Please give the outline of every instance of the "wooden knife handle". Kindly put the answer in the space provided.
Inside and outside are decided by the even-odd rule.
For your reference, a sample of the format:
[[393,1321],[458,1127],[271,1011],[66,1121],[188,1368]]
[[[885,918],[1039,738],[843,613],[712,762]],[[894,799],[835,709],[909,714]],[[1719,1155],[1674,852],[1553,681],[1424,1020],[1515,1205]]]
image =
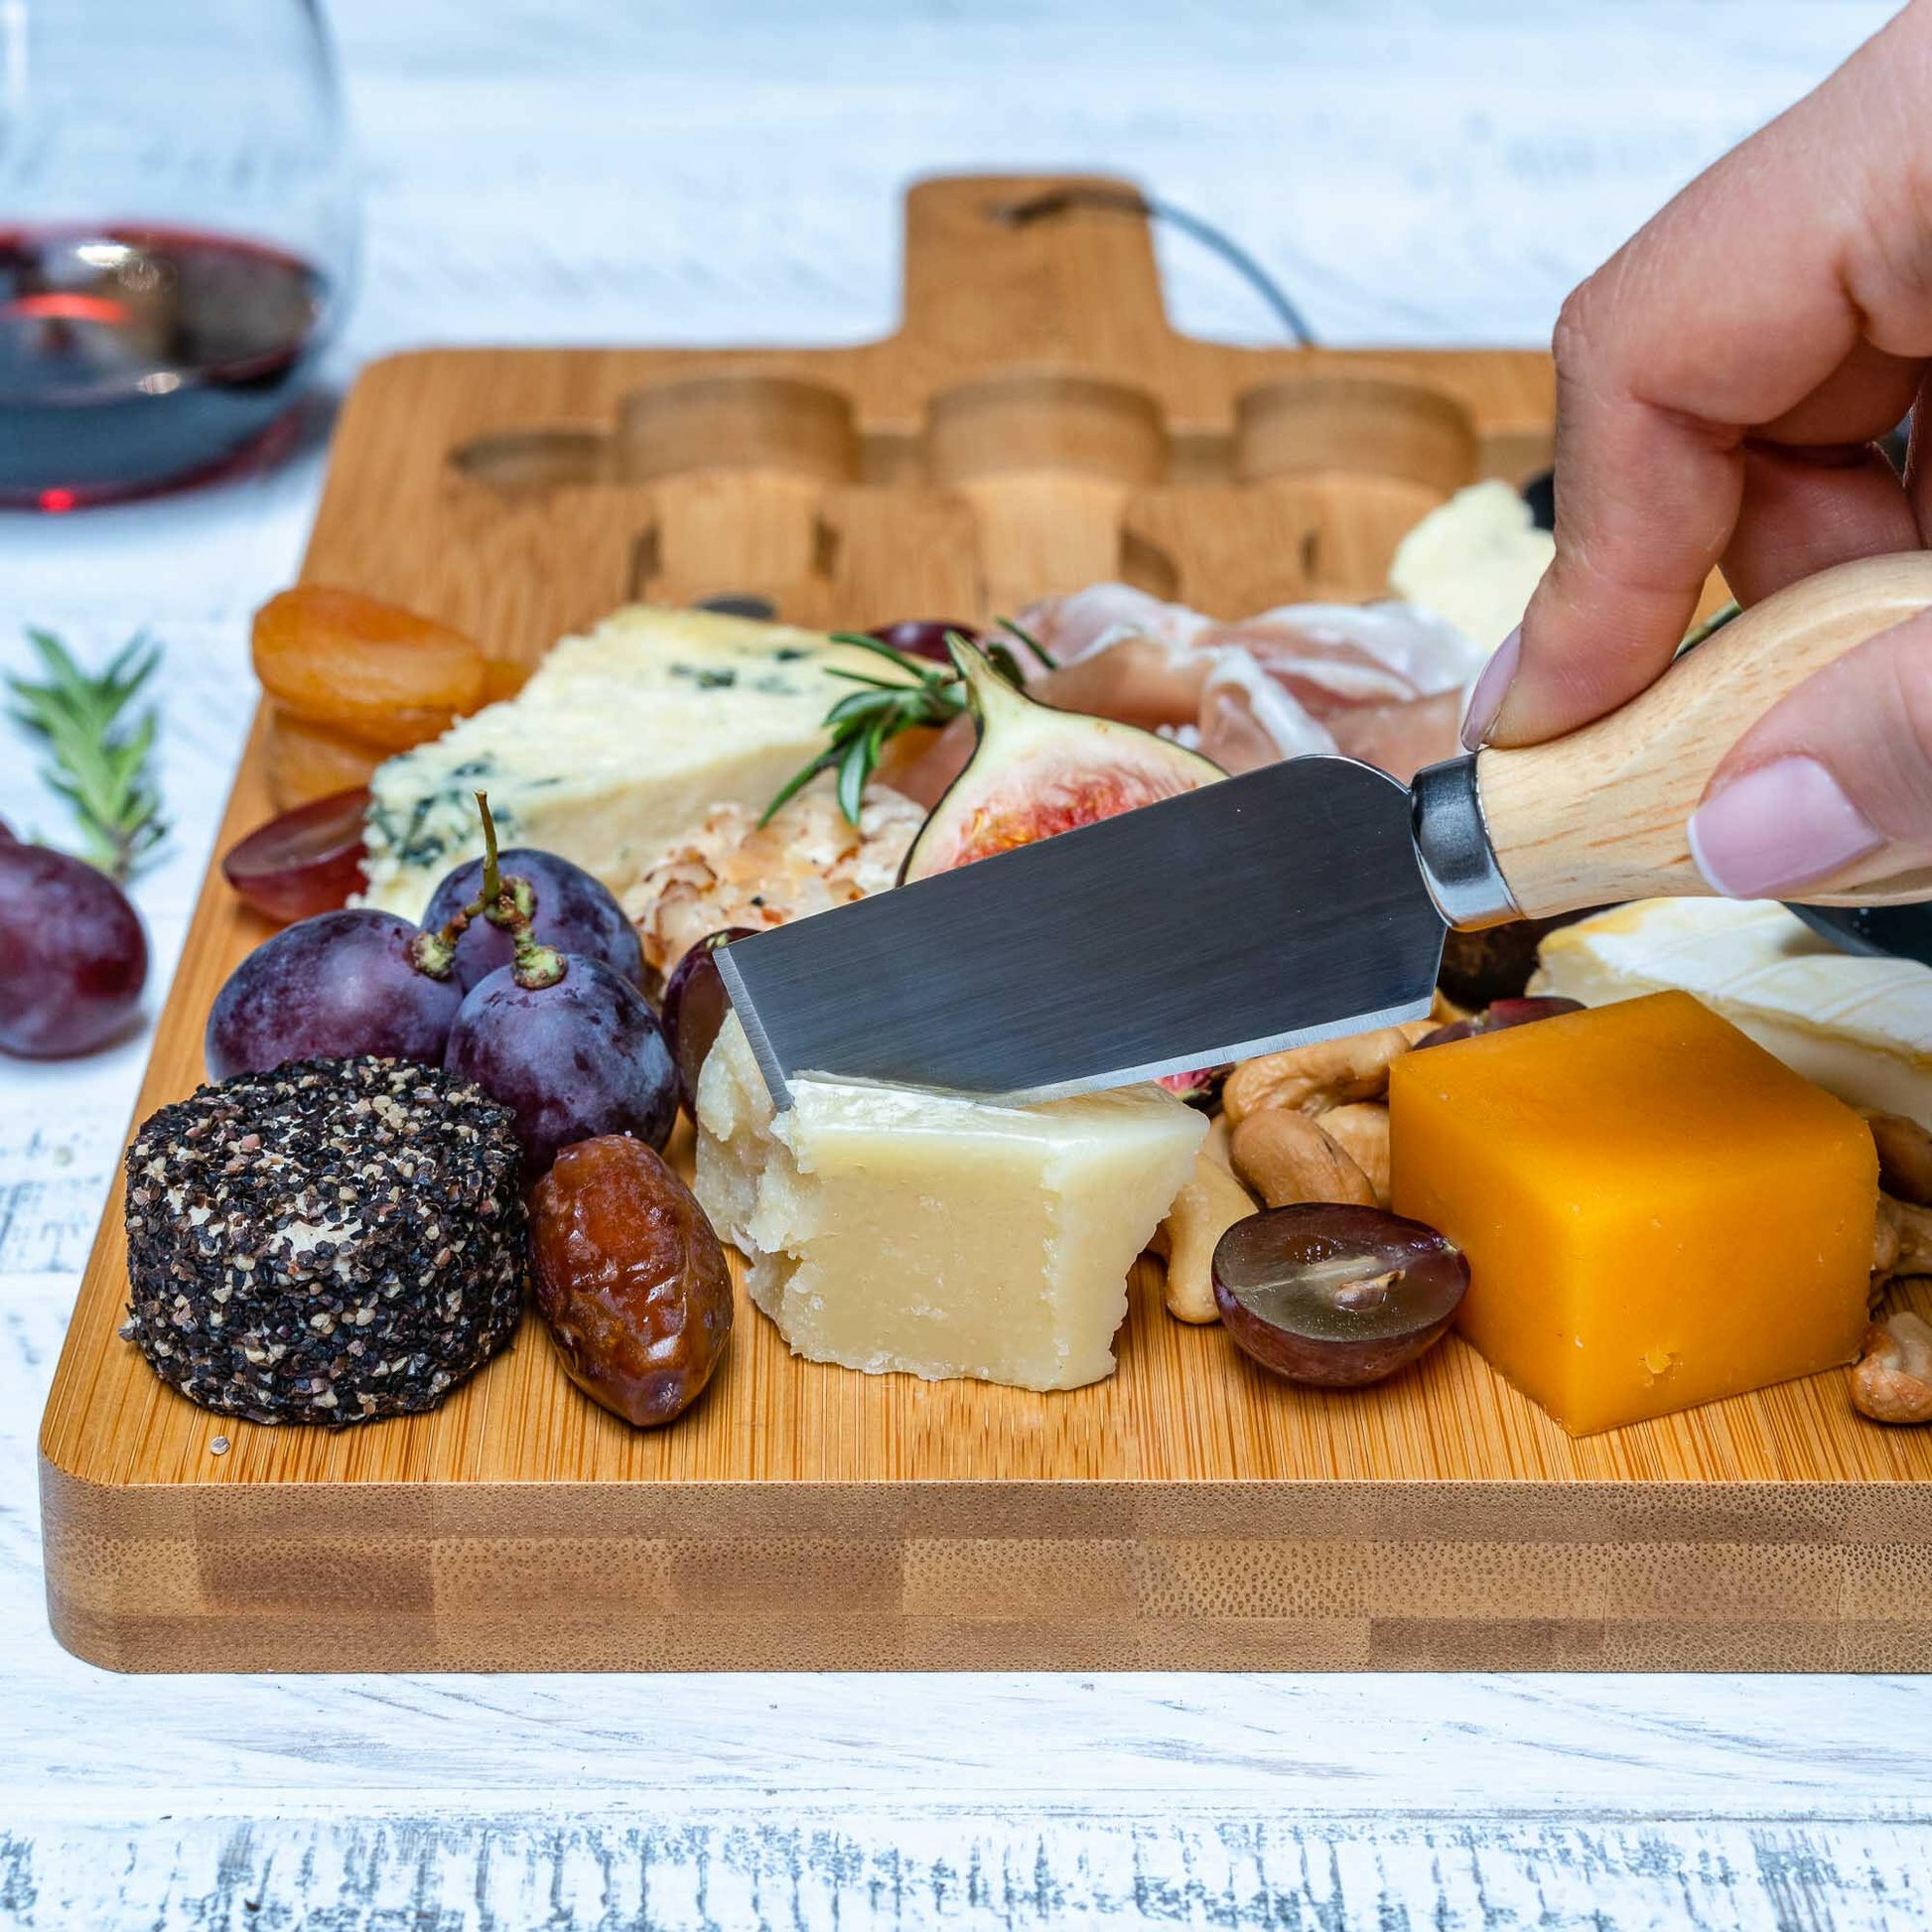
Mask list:
[[[1491,846],[1517,904],[1529,917],[1640,897],[1709,895],[1688,848],[1686,826],[1716,766],[1746,730],[1797,684],[1861,643],[1932,605],[1932,551],[1856,560],[1798,582],[1736,617],[1673,665],[1659,681],[1619,710],[1566,738],[1520,750],[1485,750],[1477,759],[1477,784]],[[1807,894],[1807,899],[1826,904],[1881,904],[1932,898],[1932,870],[1919,870],[1847,893]]]

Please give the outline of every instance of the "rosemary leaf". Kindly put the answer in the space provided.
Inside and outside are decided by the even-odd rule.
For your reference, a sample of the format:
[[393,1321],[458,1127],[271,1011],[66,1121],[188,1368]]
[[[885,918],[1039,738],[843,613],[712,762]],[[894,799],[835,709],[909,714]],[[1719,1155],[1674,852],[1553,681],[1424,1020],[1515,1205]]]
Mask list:
[[998,639],[989,639],[984,647],[986,655],[1008,682],[1018,689],[1025,689],[1026,675],[1011,647]]
[[930,666],[916,658],[865,633],[853,632],[832,632],[831,637],[833,641],[861,648],[883,657],[899,668],[922,680],[935,675]]
[[827,713],[823,722],[828,727],[835,727],[855,718],[869,719],[882,712],[889,714],[897,708],[891,697],[883,698],[879,693],[860,691],[837,701]]
[[904,692],[920,688],[897,681],[892,681],[837,667],[825,667],[825,674],[830,677],[866,686],[878,691],[893,692]]
[[46,670],[43,682],[9,675],[13,719],[47,743],[52,759],[43,775],[52,790],[68,802],[77,822],[86,859],[123,884],[167,834],[151,762],[157,723],[152,709],[130,719],[129,707],[150,681],[162,660],[160,646],[138,632],[96,675],[85,672],[54,633],[30,627],[26,633]]
[[[862,632],[834,632],[832,638],[882,657],[904,675],[892,681],[842,667],[826,667],[828,675],[863,687],[834,702],[823,721],[830,738],[826,748],[788,781],[765,809],[761,826],[822,771],[837,770],[836,792],[842,812],[856,826],[861,800],[888,743],[906,729],[942,728],[966,710],[963,682],[957,668],[914,657]],[[1026,675],[1012,648],[1000,639],[985,645],[1001,675],[1018,689],[1025,689]],[[1027,632],[1005,620],[1001,621],[1050,668],[1055,662]]]
[[1011,618],[1002,617],[997,620],[998,623],[1014,637],[1027,646],[1048,670],[1058,668],[1058,659],[1031,633]]
[[836,744],[820,754],[791,777],[772,798],[759,820],[759,829],[768,825],[776,813],[820,773],[836,764],[842,753]]
[[863,793],[876,758],[877,728],[862,737],[855,737],[847,744],[839,765],[837,792],[840,807],[849,821],[856,826],[860,819]]

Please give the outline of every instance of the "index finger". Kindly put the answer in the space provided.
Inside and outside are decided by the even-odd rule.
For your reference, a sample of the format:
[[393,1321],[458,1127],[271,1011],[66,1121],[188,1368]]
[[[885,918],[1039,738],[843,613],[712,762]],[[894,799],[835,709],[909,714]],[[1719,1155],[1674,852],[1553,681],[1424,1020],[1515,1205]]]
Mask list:
[[[1624,702],[1662,673],[1689,623],[1706,577],[1722,561],[1746,510],[1746,440],[1759,425],[1798,444],[1862,443],[1887,408],[1909,405],[1917,361],[1932,349],[1932,223],[1918,188],[1932,172],[1932,154],[1908,112],[1915,91],[1932,81],[1932,8],[1920,0],[1818,89],[1696,180],[1569,300],[1558,326],[1557,555],[1524,616],[1513,681],[1485,736],[1495,744],[1529,743],[1567,731]],[[1839,492],[1824,536],[1837,557],[1915,542],[1917,529],[1898,485],[1866,469],[1786,495],[1815,509],[1822,488]]]

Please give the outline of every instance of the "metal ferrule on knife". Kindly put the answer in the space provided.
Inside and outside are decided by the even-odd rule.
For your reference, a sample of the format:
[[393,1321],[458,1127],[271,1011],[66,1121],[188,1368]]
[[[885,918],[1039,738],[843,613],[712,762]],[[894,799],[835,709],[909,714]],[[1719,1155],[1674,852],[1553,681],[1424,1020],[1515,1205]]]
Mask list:
[[1414,779],[1411,789],[1413,831],[1425,887],[1447,925],[1476,929],[1522,916],[1499,866],[1485,820],[1477,779],[1477,758],[1469,754],[1425,767]]

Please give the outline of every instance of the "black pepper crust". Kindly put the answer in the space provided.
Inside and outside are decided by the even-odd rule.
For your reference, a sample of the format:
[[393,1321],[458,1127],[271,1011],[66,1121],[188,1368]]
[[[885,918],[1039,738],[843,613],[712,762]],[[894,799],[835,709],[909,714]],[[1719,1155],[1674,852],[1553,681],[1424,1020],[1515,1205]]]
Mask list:
[[158,1111],[141,1127],[125,1159],[130,1317],[123,1329],[162,1378],[206,1408],[259,1422],[351,1423],[430,1409],[505,1344],[520,1315],[527,1268],[526,1220],[513,1116],[476,1086],[441,1070],[402,1061],[366,1057],[296,1062],[208,1087]]

